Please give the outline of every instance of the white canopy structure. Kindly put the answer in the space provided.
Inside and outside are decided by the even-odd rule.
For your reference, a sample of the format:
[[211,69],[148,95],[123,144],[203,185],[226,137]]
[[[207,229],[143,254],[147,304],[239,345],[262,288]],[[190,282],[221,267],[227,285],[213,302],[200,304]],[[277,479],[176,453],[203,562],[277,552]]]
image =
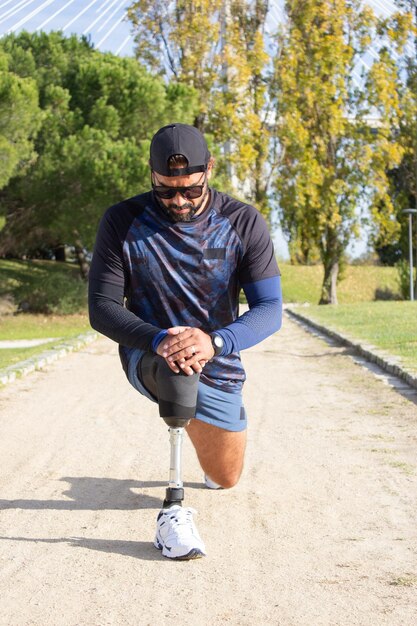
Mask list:
[[[25,30],[30,32],[41,31],[61,30],[66,34],[74,33],[89,36],[96,48],[103,51],[108,51],[125,56],[133,55],[134,42],[130,24],[125,17],[129,0],[0,0],[0,36],[7,33]],[[283,16],[284,0],[271,0],[270,5],[268,25],[268,34],[272,35]],[[396,8],[394,0],[365,0],[379,16],[389,16]],[[364,63],[370,62],[365,59]]]

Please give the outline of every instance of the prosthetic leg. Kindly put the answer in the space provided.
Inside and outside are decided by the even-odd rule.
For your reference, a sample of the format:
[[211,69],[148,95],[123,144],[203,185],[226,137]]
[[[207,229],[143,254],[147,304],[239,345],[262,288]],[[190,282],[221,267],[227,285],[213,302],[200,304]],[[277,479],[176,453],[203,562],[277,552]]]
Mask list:
[[190,421],[188,418],[168,417],[163,417],[164,421],[169,426],[170,442],[170,471],[168,487],[166,489],[166,496],[163,504],[163,508],[167,508],[173,505],[181,505],[184,498],[184,493],[183,484],[181,476],[182,462],[182,447],[184,430]]
[[182,444],[185,428],[194,416],[196,411],[199,377],[198,375],[188,376],[182,373],[178,374],[174,373],[162,357],[147,352],[140,361],[138,367],[138,377],[143,383],[146,389],[158,400],[159,408],[159,414],[169,427],[171,452],[169,484],[167,489],[163,507],[167,508],[176,504],[181,506],[184,495],[183,485],[181,477],[181,458]]
[[162,510],[158,513],[156,535],[154,543],[155,547],[162,551],[162,555],[168,558],[179,560],[188,560],[203,557],[206,553],[205,546],[194,523],[193,516],[197,511],[189,507],[182,507],[182,501],[184,497],[183,483],[181,477],[181,455],[184,430],[191,419],[172,417],[162,417],[169,427],[171,451],[169,486],[167,488]]
[[157,517],[157,525],[154,546],[162,551],[162,555],[170,559],[185,560],[199,558],[205,555],[205,547],[193,520],[194,509],[187,507],[181,507],[184,496],[183,484],[181,476],[181,462],[182,444],[185,428],[196,413],[199,376],[178,375],[173,372],[162,357],[147,352],[138,364],[138,377],[152,396],[158,401],[160,415],[169,428],[170,440],[170,472],[169,481],[163,506]]

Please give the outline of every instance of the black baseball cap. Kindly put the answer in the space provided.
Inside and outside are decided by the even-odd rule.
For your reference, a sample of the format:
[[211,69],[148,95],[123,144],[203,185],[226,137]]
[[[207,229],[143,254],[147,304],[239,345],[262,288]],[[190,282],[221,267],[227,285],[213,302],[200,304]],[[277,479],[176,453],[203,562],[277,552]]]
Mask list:
[[[206,171],[210,159],[210,155],[205,138],[201,132],[193,126],[179,123],[175,123],[163,127],[156,132],[152,139],[150,149],[150,166],[152,170],[164,176],[177,176]],[[187,167],[183,168],[171,169],[168,166],[168,159],[174,155],[182,155],[187,159],[188,163]]]

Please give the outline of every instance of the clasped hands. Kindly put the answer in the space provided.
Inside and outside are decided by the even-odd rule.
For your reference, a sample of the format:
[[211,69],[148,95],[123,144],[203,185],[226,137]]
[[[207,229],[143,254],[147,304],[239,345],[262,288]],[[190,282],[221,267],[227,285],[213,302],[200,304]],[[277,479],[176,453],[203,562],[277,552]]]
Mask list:
[[178,326],[167,329],[168,334],[159,344],[157,348],[157,354],[164,358],[171,369],[176,373],[183,372],[187,375],[192,375],[194,372],[201,373],[206,363],[214,357],[214,351],[211,340],[211,336],[198,328],[183,326]]

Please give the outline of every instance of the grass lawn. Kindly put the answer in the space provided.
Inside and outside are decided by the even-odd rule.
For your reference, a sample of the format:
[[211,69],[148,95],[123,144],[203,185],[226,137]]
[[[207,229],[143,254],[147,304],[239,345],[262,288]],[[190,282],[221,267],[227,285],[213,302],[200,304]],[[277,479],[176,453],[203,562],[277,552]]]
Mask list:
[[14,348],[0,349],[0,369],[37,355],[63,340],[73,337],[91,330],[86,314],[62,316],[53,316],[22,314],[17,315],[8,315],[0,317],[0,340],[31,339],[56,338],[55,341],[28,348]]
[[46,343],[39,346],[23,349],[24,348],[12,349],[0,349],[0,369],[8,367],[35,356],[42,353],[43,351],[47,351],[49,347],[53,346],[57,342],[53,342],[49,343]]
[[[13,310],[22,301],[37,311],[47,310],[49,314],[44,312],[11,314],[0,315],[0,340],[57,338],[56,343],[90,330],[86,309],[86,284],[80,280],[78,269],[73,263],[58,263],[51,261],[33,260],[29,261],[0,259],[0,300],[4,299]],[[41,353],[49,348],[51,344],[47,343],[39,346],[27,348],[0,349],[0,367],[6,367]],[[15,306],[11,306],[14,300]]]
[[78,267],[72,263],[58,263],[53,261],[35,260],[26,261],[18,260],[8,260],[0,259],[0,298],[12,298],[16,306],[20,304],[24,304],[26,312],[65,315],[84,312],[86,308],[87,288],[86,282],[80,279]]
[[19,314],[17,315],[6,315],[0,317],[0,340],[31,339],[41,339],[51,337],[67,338],[85,332],[90,329],[87,314],[80,314],[64,316],[50,315]]
[[341,304],[337,306],[323,306],[313,305],[302,309],[302,314],[327,327],[346,334],[353,338],[362,340],[401,358],[404,365],[410,369],[417,371],[417,302],[406,302],[402,301],[388,302],[377,301],[379,302],[359,302],[352,304]]
[[[347,266],[344,271],[342,280],[338,284],[337,292],[339,303],[344,304],[360,302],[368,302],[376,300],[399,299],[398,274],[396,268],[368,265],[370,266],[362,265],[358,266]],[[320,297],[321,287],[323,276],[323,269],[321,265],[311,266],[299,266],[286,263],[280,263],[282,285],[284,302],[290,302],[318,304]]]

